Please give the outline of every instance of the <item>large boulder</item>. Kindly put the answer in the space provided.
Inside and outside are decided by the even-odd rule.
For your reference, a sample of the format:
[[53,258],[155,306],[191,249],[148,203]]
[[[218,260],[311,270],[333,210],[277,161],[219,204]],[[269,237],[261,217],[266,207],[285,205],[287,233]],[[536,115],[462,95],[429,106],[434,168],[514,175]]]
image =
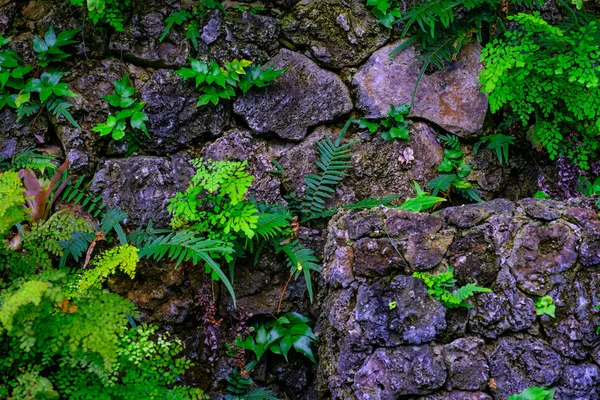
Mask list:
[[297,141],[305,137],[309,128],[334,119],[351,111],[352,103],[348,89],[336,74],[322,69],[305,56],[282,48],[279,54],[269,61],[265,66],[280,69],[289,68],[286,72],[275,81],[265,88],[256,88],[239,97],[234,105],[235,113],[241,115],[255,132],[262,134],[274,133],[283,139]]
[[374,51],[386,43],[390,35],[390,31],[381,25],[366,6],[364,1],[356,0],[302,0],[284,18],[282,22],[282,29],[286,38],[298,48],[307,50],[308,55],[320,64],[329,68],[338,69],[351,66],[357,66],[361,63]]
[[[430,121],[450,132],[463,137],[471,137],[481,129],[487,112],[488,104],[486,96],[480,92],[478,76],[482,68],[480,61],[480,45],[471,44],[464,47],[451,67],[428,75],[424,74],[421,78],[410,115]],[[376,51],[354,76],[352,83],[356,94],[356,106],[367,118],[377,118],[389,114],[390,105],[411,104],[412,94],[418,80],[420,65],[417,61],[417,54],[414,46],[409,46],[392,56],[390,54],[401,42],[397,42]]]
[[101,194],[105,203],[110,207],[118,207],[129,214],[127,224],[140,225],[147,223],[151,219],[155,226],[167,226],[170,218],[167,208],[170,198],[174,197],[177,192],[182,192],[187,188],[189,180],[195,171],[192,165],[188,163],[188,158],[183,155],[175,155],[171,158],[149,157],[134,157],[116,160],[104,160],[99,165],[91,186],[92,192],[96,195]]

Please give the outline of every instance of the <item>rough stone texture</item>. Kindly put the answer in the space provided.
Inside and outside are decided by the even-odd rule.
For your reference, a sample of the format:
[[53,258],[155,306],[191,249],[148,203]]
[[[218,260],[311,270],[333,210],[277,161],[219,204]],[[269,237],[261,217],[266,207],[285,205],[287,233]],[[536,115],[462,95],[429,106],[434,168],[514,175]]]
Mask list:
[[302,139],[306,136],[308,128],[334,119],[339,116],[348,113],[352,108],[352,103],[348,89],[337,75],[319,68],[316,64],[306,57],[283,48],[279,54],[269,61],[265,66],[271,66],[277,69],[290,68],[287,72],[265,88],[256,88],[239,97],[234,106],[235,113],[243,116],[250,127],[258,133],[274,133],[283,139],[297,141]]
[[201,40],[198,41],[200,57],[204,59],[214,59],[221,63],[228,62],[234,59],[245,59],[255,62],[263,62],[268,60],[276,51],[279,47],[279,21],[275,18],[259,15],[254,15],[248,12],[229,11],[225,16],[219,9],[205,18],[205,23],[201,29]]
[[299,49],[306,49],[308,55],[319,63],[329,68],[338,69],[351,66],[356,66],[363,62],[371,53],[383,45],[390,36],[389,30],[378,23],[363,2],[358,0],[302,0],[294,8],[282,21],[282,29],[287,39]]
[[221,134],[229,122],[230,112],[224,104],[196,107],[198,93],[193,89],[191,83],[186,83],[177,77],[172,75],[172,71],[164,69],[155,71],[150,78],[140,90],[140,99],[147,103],[144,110],[149,119],[147,124],[149,133],[151,137],[143,139],[141,147],[147,152],[160,155],[168,155],[193,144],[206,136]]
[[[422,76],[410,115],[428,120],[451,132],[463,137],[471,137],[481,129],[487,112],[488,104],[486,96],[479,91],[478,76],[482,68],[479,60],[480,46],[475,44],[465,46],[453,66],[444,71]],[[352,84],[356,93],[356,107],[366,116],[370,118],[382,117],[390,113],[390,104],[411,103],[412,93],[417,80],[420,66],[414,62],[415,48],[411,45],[390,58],[389,53],[400,43],[394,43],[375,52],[354,76]]]
[[0,112],[0,157],[10,157],[27,148],[35,147],[39,144],[44,142],[49,138],[48,131],[48,119],[43,115],[37,119],[33,117],[25,118],[17,123],[17,115],[13,110],[6,108]]
[[[352,159],[353,168],[348,171],[349,176],[339,184],[332,206],[340,202],[346,203],[355,202],[367,197],[379,198],[392,194],[399,194],[405,197],[413,194],[412,182],[416,180],[423,186],[437,175],[436,170],[443,157],[443,150],[437,141],[433,130],[422,122],[410,125],[411,135],[410,144],[403,141],[389,142],[367,132],[350,133],[346,135],[344,142],[359,141],[349,149],[355,155]],[[336,127],[320,126],[301,143],[286,151],[279,161],[286,172],[283,182],[300,196],[304,193],[305,187],[303,179],[307,174],[317,172],[317,168],[313,161],[316,153],[316,143],[328,133],[334,141],[341,130]],[[400,162],[400,158],[409,147],[413,151],[414,160],[405,163]]]
[[116,32],[110,37],[109,50],[113,55],[140,65],[159,67],[180,67],[186,64],[190,51],[189,46],[184,34],[175,30],[161,43],[159,39],[165,27],[165,20],[173,10],[167,6],[174,6],[179,3],[175,0],[164,1],[160,0],[148,0],[144,2],[136,2],[131,18],[126,25],[123,32]]
[[[529,386],[557,387],[557,399],[597,399],[600,392],[600,347],[594,331],[600,322],[599,311],[593,306],[600,303],[597,288],[600,283],[597,258],[580,257],[584,240],[590,241],[600,221],[596,214],[578,206],[577,202],[561,203],[543,200],[526,199],[517,203],[503,200],[446,209],[437,215],[419,214],[390,209],[341,212],[330,221],[322,273],[321,306],[323,311],[315,328],[322,342],[319,349],[318,390],[324,398],[345,399],[486,399],[503,400]],[[414,269],[408,256],[412,253],[419,259],[430,260],[427,267],[438,273],[453,265],[459,285],[474,282],[493,289],[469,299],[473,309],[446,310],[428,294],[420,281],[408,276]],[[556,318],[536,315],[535,299],[549,293],[556,306]],[[435,258],[428,256],[429,248],[418,246],[427,236],[433,241],[441,237],[448,241],[448,249]],[[593,255],[599,252],[595,243],[590,245]]]
[[194,169],[187,161],[187,157],[180,155],[175,155],[171,158],[149,157],[134,157],[118,160],[105,160],[100,163],[92,184],[91,189],[96,195],[101,194],[105,203],[109,206],[116,206],[127,212],[129,216],[127,223],[138,225],[146,223],[151,219],[156,226],[166,226],[170,219],[167,207],[170,198],[178,191],[184,191],[190,178],[194,174]]

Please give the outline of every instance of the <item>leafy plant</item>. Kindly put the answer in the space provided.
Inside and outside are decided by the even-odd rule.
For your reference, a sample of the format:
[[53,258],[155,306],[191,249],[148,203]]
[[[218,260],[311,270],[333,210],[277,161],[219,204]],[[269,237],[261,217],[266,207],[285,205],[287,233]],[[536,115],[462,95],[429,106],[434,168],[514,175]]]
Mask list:
[[446,199],[430,195],[421,189],[417,182],[413,182],[416,194],[416,198],[407,198],[403,204],[398,208],[402,210],[414,212],[422,212],[434,207],[440,203],[446,201]]
[[91,181],[84,185],[85,175],[83,175],[74,183],[70,180],[65,172],[61,180],[66,181],[68,178],[68,182],[62,194],[62,200],[79,204],[87,210],[93,217],[97,217],[102,212],[106,210],[106,206],[102,201],[102,194],[92,198],[85,192],[91,183]]
[[[50,72],[42,72],[40,78],[29,78],[25,85],[21,90],[18,96],[15,100],[19,120],[26,116],[30,116],[44,108],[58,118],[62,116],[66,119],[74,126],[80,128],[79,124],[75,121],[68,110],[72,105],[64,99],[67,97],[76,97],[77,95],[69,89],[67,84],[60,81],[65,74],[61,72],[54,71]],[[32,93],[37,93],[39,98],[32,98]]]
[[450,290],[455,286],[456,282],[454,278],[454,268],[448,267],[447,271],[437,275],[433,275],[425,272],[414,272],[412,276],[422,280],[428,288],[428,293],[443,304],[446,308],[460,308],[458,307],[473,308],[472,304],[466,302],[466,300],[477,292],[492,292],[489,288],[480,287],[473,283],[469,283],[451,292]]
[[201,37],[200,26],[200,21],[212,10],[217,9],[225,13],[225,9],[219,0],[200,0],[196,5],[194,9],[190,11],[185,9],[180,10],[173,13],[165,20],[166,26],[159,40],[162,42],[167,36],[174,25],[183,25],[187,22],[185,38],[191,42],[195,50],[199,51],[198,41]]
[[409,136],[408,121],[404,118],[410,113],[410,106],[404,104],[397,106],[391,105],[388,117],[379,121],[370,121],[365,118],[355,121],[360,128],[367,128],[371,134],[373,134],[383,127],[386,129],[381,133],[383,140],[392,141],[395,139],[409,140]]
[[[47,219],[54,201],[61,193],[69,180],[64,181],[56,188],[61,176],[67,169],[69,163],[67,159],[57,170],[48,183],[39,180],[35,175],[31,169],[24,169],[19,172],[19,177],[23,179],[23,183],[26,190],[25,193],[27,207],[29,208],[29,215],[33,222]],[[54,197],[50,197],[54,194]]]
[[26,217],[23,205],[25,204],[25,190],[17,173],[11,171],[0,173],[0,240],[4,237],[9,230],[16,224],[24,221]]
[[6,106],[17,109],[16,100],[18,93],[25,85],[25,75],[29,73],[32,69],[30,66],[24,65],[22,60],[16,52],[10,49],[3,49],[11,40],[0,35],[0,111]]
[[176,74],[180,76],[185,80],[190,79],[194,79],[196,87],[203,93],[199,98],[197,105],[199,107],[210,103],[217,105],[221,99],[230,99],[236,96],[236,89],[240,89],[245,94],[252,86],[262,87],[266,86],[283,74],[286,70],[277,70],[272,67],[262,69],[260,65],[252,65],[252,61],[236,59],[230,62],[225,63],[223,69],[213,60],[207,63],[194,59],[190,59],[190,68],[185,67],[176,71]]
[[357,142],[352,142],[345,144],[341,144],[343,138],[353,120],[349,120],[345,125],[336,139],[334,143],[326,133],[323,140],[317,143],[319,158],[315,163],[321,172],[314,174],[310,174],[305,177],[304,181],[307,187],[305,193],[301,206],[303,215],[305,219],[310,219],[316,215],[325,211],[325,206],[326,200],[331,198],[333,193],[335,193],[335,187],[346,175],[345,170],[352,168],[350,158],[354,155],[349,152],[349,148]]
[[536,309],[536,315],[547,315],[555,319],[555,307],[552,297],[546,294],[545,296],[538,298],[535,303]]
[[[600,196],[600,177],[596,178],[593,183],[586,177],[580,175],[577,188],[579,192],[585,196]],[[596,204],[600,209],[600,199],[596,200]]]
[[462,195],[466,197],[479,202],[483,201],[480,197],[478,191],[474,189],[472,184],[466,179],[472,169],[472,165],[464,163],[464,155],[457,136],[451,135],[440,135],[439,137],[444,143],[444,158],[437,170],[443,172],[427,184],[426,187],[431,190],[434,197],[440,192],[446,192],[453,189]]
[[150,137],[145,123],[149,120],[143,109],[146,103],[132,97],[135,92],[135,87],[129,85],[128,73],[123,78],[115,81],[114,86],[116,92],[101,98],[107,101],[116,113],[115,115],[109,115],[105,123],[101,123],[92,128],[92,131],[98,132],[101,137],[109,135],[116,141],[125,140],[128,144],[128,154],[135,152],[139,147],[139,139],[135,133],[140,132],[144,133],[148,138]]
[[51,172],[56,171],[57,167],[55,164],[57,157],[41,154],[35,149],[28,148],[6,159],[0,156],[0,171],[17,171],[28,168],[40,171],[43,175],[47,171]]
[[386,27],[391,29],[393,24],[401,17],[400,5],[397,0],[367,0],[366,4],[370,7],[373,14],[378,20],[380,24],[384,25]]
[[62,31],[57,36],[52,25],[50,26],[43,39],[37,36],[34,37],[33,44],[33,49],[41,67],[45,67],[53,62],[59,62],[71,56],[62,49],[60,48],[77,42],[73,38],[81,29],[81,28]]
[[282,354],[287,361],[289,351],[293,348],[299,353],[307,357],[314,363],[317,363],[310,345],[317,339],[309,325],[310,319],[298,313],[293,312],[286,313],[265,323],[258,323],[254,328],[255,334],[247,336],[244,340],[237,338],[235,345],[246,350],[252,351],[256,357],[256,362],[259,362],[264,354],[268,351],[277,354]]
[[488,148],[494,151],[501,165],[505,162],[508,163],[509,155],[509,145],[513,145],[516,139],[512,136],[501,134],[494,134],[482,137],[479,142],[476,143],[473,149],[473,154],[476,154],[482,144],[486,143]]
[[[85,0],[86,6],[88,13],[88,19],[92,21],[93,24],[105,24],[111,26],[118,32],[122,32],[124,28],[124,14],[131,5],[131,0]],[[69,0],[72,5],[81,6],[84,4],[84,0]]]
[[494,113],[505,107],[509,109],[521,120],[523,127],[531,127],[533,141],[546,149],[551,159],[563,155],[568,156],[583,169],[589,169],[589,158],[597,155],[598,147],[597,137],[600,133],[600,102],[599,79],[596,68],[600,58],[600,33],[596,22],[592,21],[582,26],[575,26],[565,29],[550,25],[537,12],[532,14],[519,14],[508,18],[518,26],[514,30],[507,32],[504,39],[495,39],[482,50],[482,60],[486,64],[479,77],[483,92],[489,93],[490,110]]
[[542,191],[537,191],[534,195],[533,197],[539,199],[548,199],[551,197],[548,194]]
[[528,387],[520,393],[511,396],[506,400],[553,400],[556,389],[550,389],[543,387]]

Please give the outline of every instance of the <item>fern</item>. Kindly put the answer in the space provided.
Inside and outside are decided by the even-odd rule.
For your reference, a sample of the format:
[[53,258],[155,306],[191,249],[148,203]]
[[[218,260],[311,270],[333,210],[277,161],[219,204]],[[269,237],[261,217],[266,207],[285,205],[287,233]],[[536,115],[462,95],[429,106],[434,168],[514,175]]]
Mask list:
[[395,194],[391,194],[393,195],[386,196],[380,199],[370,198],[363,199],[358,202],[349,204],[342,207],[345,209],[367,209],[374,208],[380,206],[389,206],[395,200],[402,196]]
[[139,226],[134,230],[127,234],[127,242],[139,248],[141,248],[151,241],[155,240],[161,235],[171,233],[171,230],[167,229],[161,229],[153,228],[153,223],[150,219],[146,227]]
[[111,231],[115,231],[119,239],[121,245],[127,244],[127,238],[125,233],[122,228],[121,223],[129,216],[125,212],[120,209],[115,207],[116,208],[110,208],[103,217],[101,221],[101,225],[100,230],[107,236]]
[[478,292],[485,293],[492,291],[488,288],[480,287],[473,283],[468,283],[453,292],[453,296],[462,302],[473,295]]
[[159,237],[147,243],[140,249],[139,258],[147,257],[159,261],[163,258],[166,257],[172,260],[177,260],[176,266],[178,266],[184,261],[192,261],[194,265],[204,260],[206,266],[212,273],[222,280],[232,297],[235,307],[235,294],[232,286],[229,280],[218,265],[211,256],[211,253],[232,253],[232,248],[223,246],[223,242],[198,238],[190,231],[185,230]]
[[[105,210],[106,205],[102,203],[102,196],[100,195],[94,198],[88,195],[85,191],[91,183],[91,181],[87,184],[83,184],[86,175],[82,175],[75,183],[70,182],[66,187],[61,198],[66,201],[79,204],[85,208],[93,217],[97,217],[101,212]],[[66,180],[66,172],[62,178]]]
[[28,168],[38,170],[43,174],[47,169],[51,173],[57,169],[57,166],[53,163],[56,162],[56,157],[41,154],[35,149],[28,148],[18,153],[8,160],[5,161],[0,157],[0,169],[5,170],[20,171],[18,170]]
[[455,174],[440,174],[426,185],[427,188],[432,190],[432,195],[436,197],[439,192],[446,192],[452,187],[452,183],[458,178]]
[[459,140],[458,136],[448,134],[450,135],[438,135],[438,138],[444,142],[444,147],[453,150],[457,151],[461,151],[460,141]]
[[128,245],[121,245],[113,248],[103,253],[91,262],[93,269],[87,270],[82,274],[78,283],[78,291],[86,291],[90,288],[103,283],[109,275],[113,274],[119,269],[133,279],[135,276],[136,267],[139,260],[138,252],[138,248]]
[[319,174],[310,174],[305,177],[304,181],[307,186],[304,198],[302,204],[302,213],[307,217],[313,214],[322,213],[325,209],[325,203],[335,192],[335,186],[347,175],[344,171],[353,167],[352,166],[349,159],[353,156],[348,150],[355,142],[348,143],[344,145],[340,145],[342,140],[353,120],[349,120],[344,127],[334,142],[326,134],[324,139],[317,143],[319,158],[315,163],[321,171]]
[[68,108],[72,107],[72,104],[66,101],[59,97],[54,97],[49,100],[46,104],[47,110],[52,113],[57,117],[63,116],[75,127],[80,128],[80,126],[74,119],[68,110]]
[[292,218],[290,214],[282,212],[276,213],[261,213],[259,215],[257,225],[254,232],[258,236],[263,240],[271,240],[276,237],[281,236],[282,232],[289,228]]
[[296,280],[301,273],[303,273],[310,299],[312,303],[313,297],[313,292],[310,271],[320,271],[319,261],[312,250],[306,247],[297,240],[295,240],[288,243],[276,246],[276,253],[283,251],[286,255],[288,259],[288,265],[290,268],[290,274],[294,274]]
[[85,232],[77,231],[72,234],[70,239],[63,241],[58,241],[58,243],[63,249],[63,256],[61,257],[59,266],[63,268],[66,264],[67,258],[71,255],[77,263],[85,251],[86,252],[94,238],[95,238],[95,234],[91,232]]

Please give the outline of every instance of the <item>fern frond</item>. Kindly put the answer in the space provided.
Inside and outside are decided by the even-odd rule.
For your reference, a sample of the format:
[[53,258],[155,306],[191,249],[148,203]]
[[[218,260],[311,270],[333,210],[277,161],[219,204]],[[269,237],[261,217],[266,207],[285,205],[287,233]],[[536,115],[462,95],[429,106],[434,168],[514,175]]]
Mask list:
[[147,257],[159,261],[165,257],[172,260],[176,260],[176,266],[180,265],[182,261],[192,261],[193,264],[197,264],[201,261],[205,262],[207,267],[217,276],[221,279],[231,295],[235,306],[235,294],[232,286],[229,280],[218,265],[210,255],[212,253],[232,253],[232,248],[225,246],[223,242],[214,240],[208,240],[196,237],[193,232],[184,230],[159,237],[145,244],[140,250],[139,254],[140,258]]
[[283,251],[286,255],[288,259],[288,264],[290,268],[290,274],[295,274],[295,278],[297,278],[301,272],[303,273],[310,299],[312,303],[313,297],[313,292],[310,271],[320,271],[319,261],[312,250],[306,247],[297,240],[296,240],[281,246],[276,246],[276,253]]
[[109,209],[103,217],[102,217],[100,230],[107,236],[113,229],[115,231],[120,241],[121,245],[127,244],[127,238],[121,224],[128,216],[125,212],[118,208],[114,207]]
[[463,301],[472,296],[477,292],[483,293],[492,292],[492,290],[484,287],[480,287],[473,283],[469,283],[452,292],[454,293],[452,294],[460,300]]
[[449,190],[453,183],[457,178],[456,174],[441,174],[436,177],[429,182],[426,186],[426,188],[431,190],[433,196],[437,196],[440,191],[443,192]]
[[9,169],[16,171],[28,168],[41,171],[43,174],[47,169],[51,172],[55,171],[58,167],[53,163],[56,162],[56,157],[41,154],[36,151],[38,150],[28,148],[13,156],[7,164]]
[[260,213],[256,227],[254,231],[262,240],[270,240],[282,234],[283,231],[289,228],[292,218],[289,213]]
[[149,242],[154,240],[158,238],[158,235],[168,234],[172,231],[169,229],[159,229],[153,228],[153,223],[150,219],[148,223],[145,227],[139,226],[134,230],[127,234],[127,242],[139,248],[143,247]]
[[24,117],[28,117],[38,112],[41,108],[41,103],[35,100],[22,104],[17,110],[18,118],[17,117],[17,122],[18,122]]
[[68,110],[68,108],[72,107],[72,104],[66,101],[59,97],[54,97],[49,100],[46,103],[47,110],[53,114],[57,117],[63,116],[70,123],[75,127],[80,128],[80,126],[74,119]]
[[66,265],[66,261],[69,255],[72,255],[76,262],[78,262],[82,255],[86,252],[94,238],[95,234],[91,232],[84,232],[78,231],[74,232],[70,239],[65,241],[59,241],[58,243],[63,249],[63,255],[60,261],[60,267],[64,267]]
[[[75,183],[69,182],[66,187],[62,195],[62,199],[66,201],[79,204],[85,208],[93,217],[97,217],[107,206],[102,202],[102,196],[100,195],[94,198],[88,195],[85,191],[91,183],[91,181],[84,185],[85,175],[82,175]],[[67,173],[63,174],[63,179],[67,179]]]
[[444,147],[453,150],[457,150],[457,151],[461,150],[460,143],[458,136],[449,134],[447,135],[439,135],[438,138],[444,142]]
[[111,275],[115,273],[117,269],[128,275],[131,279],[135,277],[136,267],[139,260],[139,251],[136,247],[129,245],[121,245],[113,248],[104,252],[93,260],[91,264],[94,268],[86,271],[82,274],[78,283],[78,291],[85,291],[96,285],[100,285]]
[[350,160],[353,154],[349,153],[349,149],[355,142],[348,143],[344,145],[340,145],[342,140],[353,120],[349,120],[344,127],[334,142],[330,138],[326,133],[324,140],[317,143],[319,159],[315,161],[321,172],[317,174],[310,174],[305,177],[304,181],[307,187],[305,193],[304,201],[302,203],[302,211],[304,215],[309,216],[315,213],[322,213],[325,209],[325,203],[335,192],[335,187],[347,174],[343,171],[352,168]]
[[430,34],[433,38],[436,32],[435,29],[437,24],[441,23],[444,28],[448,28],[454,19],[454,8],[461,4],[459,1],[439,0],[432,0],[414,4],[403,16],[399,21],[407,21],[400,37],[405,37],[409,30],[415,23],[420,27],[422,31]]

